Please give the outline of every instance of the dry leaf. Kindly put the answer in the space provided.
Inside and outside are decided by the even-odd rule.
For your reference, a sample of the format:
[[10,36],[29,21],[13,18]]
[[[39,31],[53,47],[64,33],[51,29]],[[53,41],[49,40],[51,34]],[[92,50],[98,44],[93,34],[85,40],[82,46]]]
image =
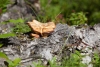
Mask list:
[[[55,23],[54,22],[42,23],[36,20],[31,21],[33,22],[28,22],[28,24],[32,30],[33,31],[37,34],[43,37],[45,37],[49,35],[53,30],[54,32],[55,27]],[[33,34],[32,36],[34,36]]]

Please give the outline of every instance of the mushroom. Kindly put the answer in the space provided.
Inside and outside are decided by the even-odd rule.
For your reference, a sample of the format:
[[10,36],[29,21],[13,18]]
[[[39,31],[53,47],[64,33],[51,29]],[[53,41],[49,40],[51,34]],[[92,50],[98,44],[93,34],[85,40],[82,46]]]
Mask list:
[[52,32],[53,32],[56,26],[54,22],[52,22],[42,23],[36,20],[31,21],[33,22],[28,22],[29,27],[32,29],[33,32],[34,30],[35,34],[33,33],[30,35],[37,37],[41,37],[39,36],[46,37]]

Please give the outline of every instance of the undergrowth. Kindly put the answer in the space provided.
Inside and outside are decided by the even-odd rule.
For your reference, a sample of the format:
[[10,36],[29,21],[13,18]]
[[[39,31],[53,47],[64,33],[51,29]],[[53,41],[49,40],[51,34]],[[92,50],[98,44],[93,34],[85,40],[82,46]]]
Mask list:
[[[57,62],[57,58],[55,57],[51,60],[48,61],[49,64],[47,65],[43,65],[41,61],[37,62],[39,63],[33,62],[34,67],[35,66],[36,67],[86,67],[89,65],[85,64],[84,64],[80,61],[82,61],[82,57],[83,57],[79,51],[75,51],[75,53],[72,53],[69,58],[67,57],[68,58],[64,57],[64,59],[62,59],[62,60],[59,65],[59,62]],[[17,58],[13,60],[10,59],[6,56],[7,55],[2,52],[0,52],[0,58],[4,58],[6,61],[5,62],[7,63],[7,67],[13,67],[20,66],[21,59],[19,58]],[[100,58],[98,53],[94,53],[94,55],[91,62],[93,65],[93,67],[100,67]],[[30,65],[30,67],[31,67],[31,66]]]
[[19,64],[21,60],[20,58],[17,58],[13,60],[9,59],[7,55],[2,52],[0,52],[0,58],[2,58],[6,60],[5,62],[7,67],[15,67],[21,64]]
[[[60,0],[62,1],[54,0],[48,0],[50,1],[46,0],[40,0],[40,2],[42,10],[41,11],[43,12],[41,16],[39,16],[45,19],[43,20],[54,20],[57,15],[58,15],[58,18],[60,16],[59,20],[60,18],[61,21],[59,22],[62,22],[72,25],[76,23],[68,22],[68,19],[72,12],[73,13],[77,13],[81,12],[85,13],[87,18],[88,18],[88,21],[85,23],[92,25],[100,22],[100,8],[99,10],[100,5],[100,3],[99,5],[100,0],[94,0],[96,1],[92,0],[83,0],[85,1],[77,0],[78,1],[74,0]],[[80,23],[82,23],[81,21]]]
[[15,25],[13,26],[15,27],[11,28],[11,32],[9,33],[4,34],[0,34],[0,38],[6,38],[11,37],[22,34],[26,33],[30,31],[31,31],[31,30],[27,24],[25,24],[25,20],[24,20],[20,18],[18,19],[11,19],[7,21],[1,23],[4,23],[2,24],[13,23]]
[[[34,63],[36,62],[32,63],[36,66],[34,67],[88,67],[88,65],[83,63],[82,64],[82,59],[84,56],[83,57],[79,51],[75,51],[75,53],[72,53],[69,58],[64,57],[64,59],[62,59],[61,63],[60,61],[60,64],[58,64],[59,62],[56,61],[56,57],[55,57],[51,60],[49,61],[49,65],[48,66],[44,66],[41,61],[38,63]],[[94,53],[94,57],[93,55],[91,63],[93,64],[93,67],[100,67],[100,58],[98,53]]]

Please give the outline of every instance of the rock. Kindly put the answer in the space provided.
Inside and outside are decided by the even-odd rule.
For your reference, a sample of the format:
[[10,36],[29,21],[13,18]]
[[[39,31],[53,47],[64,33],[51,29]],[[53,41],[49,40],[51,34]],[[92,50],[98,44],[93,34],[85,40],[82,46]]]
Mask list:
[[[100,43],[100,39],[99,34],[100,36],[99,29],[100,27],[98,25],[93,27],[95,30],[92,30],[90,27],[77,29],[75,26],[69,26],[66,24],[57,24],[55,30],[54,28],[54,32],[53,32],[48,36],[50,37],[44,38],[34,38],[34,40],[27,40],[27,39],[23,41],[24,40],[22,40],[17,37],[12,38],[12,37],[7,39],[9,39],[11,44],[13,44],[11,47],[11,45],[4,48],[3,50],[3,47],[1,51],[7,54],[9,58],[13,57],[12,61],[15,58],[19,57],[23,60],[21,61],[27,60],[23,63],[27,62],[26,63],[34,61],[39,59],[42,60],[42,59],[46,60],[50,60],[53,58],[51,57],[57,56],[58,58],[59,59],[64,56],[70,56],[70,53],[75,51],[77,49],[81,51],[83,51],[83,54],[86,50],[87,54],[85,53],[86,54],[86,58],[84,56],[83,61],[84,62],[88,55],[91,59],[91,54],[93,54],[93,48],[95,47],[99,49]],[[15,43],[15,41],[18,42],[20,43]],[[95,46],[98,45],[98,47]],[[4,50],[8,50],[8,51],[6,51]],[[66,48],[63,47],[68,47]],[[32,59],[30,60],[27,59]],[[7,49],[11,49],[9,50]],[[90,60],[89,62],[91,62]],[[77,31],[78,30],[78,33]],[[97,40],[94,40],[95,39]],[[15,44],[17,45],[14,45]]]
[[[11,4],[7,5],[7,12],[2,14],[0,17],[0,22],[8,21],[10,19],[15,19],[22,18],[29,21],[30,20],[32,20],[35,16],[34,11],[36,14],[36,10],[34,8],[36,7],[31,8],[33,7],[31,6],[26,2],[28,1],[20,0],[10,0],[11,2]],[[36,0],[33,0],[33,6],[35,2],[35,1]],[[32,4],[30,0],[29,0],[29,4],[30,2]],[[39,11],[39,10],[38,9],[38,11]]]

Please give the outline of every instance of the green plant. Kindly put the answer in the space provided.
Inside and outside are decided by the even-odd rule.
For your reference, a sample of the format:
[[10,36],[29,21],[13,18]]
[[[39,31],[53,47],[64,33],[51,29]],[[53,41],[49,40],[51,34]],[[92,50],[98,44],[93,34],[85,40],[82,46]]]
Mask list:
[[9,67],[15,67],[21,64],[19,64],[21,60],[20,58],[17,58],[12,61],[13,60],[7,60],[8,66]]
[[0,43],[0,47],[2,47],[4,45]]
[[58,67],[56,60],[56,57],[53,57],[52,60],[49,60],[50,67]]
[[4,38],[13,37],[17,35],[13,33],[12,33],[8,33],[4,34],[0,34],[0,38]]
[[40,21],[45,22],[52,20],[56,20],[55,19],[62,11],[60,9],[61,7],[60,6],[55,4],[56,5],[48,5],[53,3],[46,1],[48,0],[40,0],[40,3],[42,7],[41,7],[43,11],[40,12],[43,14],[39,14],[38,17],[43,20]]
[[20,58],[15,58],[17,59],[11,60],[7,57],[9,56],[5,56],[7,55],[2,52],[0,52],[0,58],[1,58],[5,59],[8,65],[6,66],[9,67],[14,67],[18,66],[21,60]]
[[4,11],[5,13],[7,9],[6,9],[8,4],[10,3],[10,0],[0,0],[0,14],[4,13]]
[[25,21],[26,20],[20,18],[18,19],[11,19],[5,22],[3,22],[4,24],[9,23],[13,23],[15,25],[12,29],[13,34],[14,33],[21,34],[31,31],[31,30],[28,25],[24,23]]
[[68,18],[70,24],[73,25],[78,25],[85,24],[87,20],[87,19],[84,13],[83,12],[79,12],[77,13],[72,13],[70,17],[71,18]]
[[75,53],[72,53],[69,58],[66,58],[66,56],[63,60],[62,58],[62,67],[86,67],[86,65],[81,62],[82,60],[82,56],[79,51],[75,51]]
[[37,62],[39,63],[33,62],[33,65],[36,67],[45,67],[43,66],[41,61]]
[[[51,18],[53,18],[53,21],[55,16],[56,15],[56,17],[58,13],[59,15],[60,11],[63,16],[64,21],[65,19],[64,23],[65,23],[67,22],[68,24],[71,24],[69,21],[68,23],[67,21],[69,20],[65,18],[68,18],[74,11],[75,13],[82,12],[86,13],[87,20],[88,18],[87,24],[92,24],[99,23],[100,15],[99,17],[100,8],[99,10],[100,5],[100,3],[99,5],[100,0],[94,0],[96,1],[92,0],[83,0],[85,1],[77,0],[78,1],[74,0],[59,0],[61,1],[55,0],[40,0],[40,2],[42,10],[40,11],[43,11],[43,14],[40,16],[45,20],[51,19],[52,20]],[[74,24],[75,24],[77,23],[71,23]],[[53,13],[57,13],[55,14]],[[81,22],[80,23],[81,25]]]
[[31,31],[28,25],[27,25],[23,23],[17,23],[17,25],[13,28],[13,32],[19,34],[21,34]]
[[91,25],[94,25],[96,21],[98,24],[100,21],[100,11],[97,12],[93,12],[95,13],[91,14],[90,18],[91,20]]
[[11,32],[9,33],[4,34],[0,34],[0,38],[5,38],[12,37],[16,36],[16,32],[18,34],[28,33],[27,32],[31,31],[31,30],[28,25],[23,22],[26,22],[22,19],[21,18],[17,19],[11,19],[5,22],[1,22],[4,24],[9,23],[13,23],[15,25],[12,29],[11,27]]
[[9,22],[11,22],[15,24],[15,27],[11,30],[15,33],[22,34],[30,31],[30,29],[28,25],[23,22],[26,22],[22,19],[20,18],[16,20],[12,19],[10,19]]
[[[51,60],[49,60],[49,67],[58,67],[57,63],[56,62],[56,57],[52,57],[54,58]],[[33,63],[35,67],[45,67],[44,64],[43,66],[41,61],[37,62],[39,63],[33,62]]]
[[[72,53],[69,58],[66,58],[66,57],[63,59],[62,60],[60,63],[62,64],[58,65],[60,64],[57,64],[56,57],[55,57],[51,60],[49,60],[49,65],[50,63],[49,67],[86,67],[87,65],[82,63],[81,60],[82,62],[82,56],[79,51],[75,51],[75,53]],[[35,63],[35,67],[41,67],[44,65],[41,66],[41,64],[38,65],[37,63],[37,66],[36,65]]]
[[4,59],[8,60],[8,57],[2,52],[0,52],[0,58],[4,58]]
[[[75,53],[73,53],[69,56],[71,57],[64,57],[62,60],[60,66],[58,63],[57,65],[56,58],[55,56],[52,60],[49,60],[49,64],[51,64],[47,67],[87,67],[89,65],[85,64],[82,63],[82,59],[83,57],[79,51],[75,51]],[[91,64],[93,64],[93,67],[100,67],[100,55],[98,53],[94,53]],[[35,67],[46,67],[44,66],[43,66],[41,62],[37,63],[34,63]]]
[[93,67],[100,67],[100,55],[98,53],[94,53],[92,60]]

